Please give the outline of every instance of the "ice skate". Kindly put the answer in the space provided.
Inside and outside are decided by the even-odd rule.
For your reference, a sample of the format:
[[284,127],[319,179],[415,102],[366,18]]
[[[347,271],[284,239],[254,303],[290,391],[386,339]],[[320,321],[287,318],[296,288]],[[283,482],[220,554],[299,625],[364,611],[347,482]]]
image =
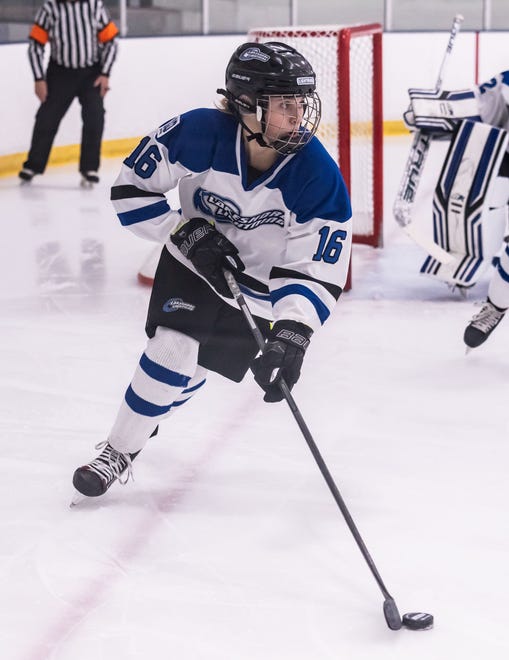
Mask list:
[[97,171],[87,171],[81,173],[82,175],[81,184],[80,184],[82,188],[89,189],[93,188],[95,184],[99,183],[99,177]]
[[458,293],[460,297],[464,300],[466,300],[468,296],[468,292],[474,285],[468,285],[460,284],[456,282],[446,282],[446,285],[453,295],[454,294]]
[[480,311],[474,316],[469,324],[466,328],[464,334],[464,341],[468,349],[476,348],[486,341],[487,339],[503,318],[505,314],[505,310],[497,309],[491,302],[487,301],[482,307]]
[[28,168],[23,168],[18,174],[19,179],[20,178],[22,186],[30,183],[35,175],[34,171]]
[[[114,449],[106,440],[96,445],[96,449],[102,449],[101,454],[89,463],[76,469],[73,476],[73,484],[76,490],[82,495],[88,497],[97,497],[103,495],[117,479],[124,486],[132,476],[132,460],[137,456],[138,452],[132,454],[126,453],[122,453]],[[73,499],[73,504],[82,499],[82,497]]]

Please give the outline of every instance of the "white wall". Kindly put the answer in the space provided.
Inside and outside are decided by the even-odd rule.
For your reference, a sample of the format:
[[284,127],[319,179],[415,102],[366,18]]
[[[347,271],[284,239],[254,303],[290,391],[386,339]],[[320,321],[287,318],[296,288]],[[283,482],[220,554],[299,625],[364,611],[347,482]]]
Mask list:
[[[111,89],[106,98],[106,124],[104,140],[141,136],[174,115],[194,107],[212,106],[216,98],[216,88],[224,86],[225,65],[234,49],[244,41],[241,35],[229,36],[141,38],[120,40],[118,57],[113,69],[110,81]],[[28,151],[34,117],[39,104],[33,91],[34,87],[25,44],[0,45],[0,78],[4,92],[0,96],[0,155]],[[78,144],[80,140],[80,106],[75,100],[70,110],[63,120],[54,145]]]
[[[448,33],[385,33],[383,38],[384,116],[386,120],[400,119],[402,110],[406,108],[408,101],[407,88],[412,87],[434,88],[448,41]],[[509,32],[490,32],[480,33],[477,46],[476,34],[472,32],[458,34],[451,56],[447,60],[443,82],[443,89],[460,89],[476,84],[476,53],[478,52],[478,82],[482,83],[501,71],[509,69],[509,56],[507,46]]]
[[[139,136],[176,114],[194,107],[212,106],[216,98],[215,88],[223,86],[225,65],[234,49],[243,41],[242,35],[228,36],[209,36],[124,39],[120,41],[119,55],[111,76],[111,90],[106,99],[107,118],[104,140]],[[434,87],[448,37],[445,32],[437,33],[388,33],[384,35],[384,116],[386,120],[398,120],[407,105],[407,89],[412,86]],[[0,78],[3,90],[0,99],[0,155],[24,152],[28,149],[34,116],[38,106],[33,87],[25,44],[0,45]],[[463,88],[475,83],[475,62],[476,42],[475,33],[459,34],[444,80],[444,88]],[[480,35],[479,82],[508,67],[507,33],[484,33]],[[80,134],[79,106],[76,101],[60,127],[55,145],[79,144]]]

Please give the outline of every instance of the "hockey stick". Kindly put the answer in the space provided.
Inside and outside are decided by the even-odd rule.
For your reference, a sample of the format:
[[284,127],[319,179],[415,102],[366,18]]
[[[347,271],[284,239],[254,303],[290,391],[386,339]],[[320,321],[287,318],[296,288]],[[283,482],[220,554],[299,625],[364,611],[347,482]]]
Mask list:
[[[395,601],[388,591],[376,567],[345,503],[329,471],[293,397],[284,379],[280,379],[278,383],[282,393],[331,492],[358,546],[384,597],[383,610],[388,627],[392,630],[399,630],[402,626],[402,620]],[[265,341],[256,323],[234,277],[230,271],[224,270],[226,281],[234,298],[245,318],[260,350],[264,349]]]
[[[394,217],[403,230],[416,242],[422,246],[431,256],[443,263],[450,263],[452,259],[451,255],[433,241],[419,233],[412,225],[411,214],[417,191],[432,139],[431,134],[416,130],[414,134],[409,154],[393,208]],[[439,71],[434,92],[439,93],[441,89],[446,65],[449,60],[455,40],[464,17],[458,13],[454,18],[446,48]]]

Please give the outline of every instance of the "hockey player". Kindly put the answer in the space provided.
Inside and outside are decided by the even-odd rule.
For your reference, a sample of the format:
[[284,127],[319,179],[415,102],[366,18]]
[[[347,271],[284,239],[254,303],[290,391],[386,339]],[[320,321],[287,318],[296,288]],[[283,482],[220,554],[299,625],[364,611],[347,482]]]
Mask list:
[[405,121],[412,127],[438,135],[451,135],[451,144],[436,188],[434,200],[434,234],[436,242],[455,257],[450,264],[441,264],[430,256],[424,263],[422,271],[436,276],[454,285],[469,287],[476,283],[485,267],[494,263],[495,268],[489,284],[488,296],[479,313],[474,315],[464,332],[464,341],[468,348],[475,348],[484,342],[500,322],[509,306],[509,246],[504,239],[507,235],[507,206],[509,199],[509,155],[507,151],[509,123],[509,71],[504,71],[482,84],[471,89],[440,93],[416,89],[409,89],[411,102],[410,111],[405,114]]
[[[173,118],[142,139],[136,149],[126,158],[110,194],[121,223],[141,237],[165,243],[155,277],[146,323],[147,343],[108,438],[95,448],[103,450],[95,460],[77,469],[72,482],[79,492],[88,496],[102,495],[117,478],[128,481],[132,460],[158,428],[159,423],[203,387],[209,369],[239,383],[250,366],[267,402],[282,400],[278,379],[284,378],[290,388],[297,382],[306,350],[314,331],[326,321],[345,284],[351,244],[350,201],[339,169],[315,135],[322,111],[315,87],[315,74],[309,62],[290,46],[273,42],[264,44],[245,43],[232,55],[226,70],[226,89],[217,90],[224,98],[219,109],[197,109]],[[223,268],[233,271],[266,340],[265,348],[257,359],[258,347],[226,283]],[[164,194],[177,186],[181,209],[171,209]]]

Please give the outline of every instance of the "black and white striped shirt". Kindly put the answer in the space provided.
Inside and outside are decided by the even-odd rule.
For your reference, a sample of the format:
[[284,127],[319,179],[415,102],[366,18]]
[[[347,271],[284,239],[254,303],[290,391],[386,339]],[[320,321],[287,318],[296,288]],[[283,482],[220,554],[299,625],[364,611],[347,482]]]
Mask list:
[[53,61],[66,68],[78,69],[100,64],[102,75],[109,75],[117,52],[117,39],[118,30],[101,0],[46,0],[36,15],[34,24],[30,33],[29,46],[29,58],[35,81],[44,79],[44,47],[49,40],[51,49],[50,56]]

